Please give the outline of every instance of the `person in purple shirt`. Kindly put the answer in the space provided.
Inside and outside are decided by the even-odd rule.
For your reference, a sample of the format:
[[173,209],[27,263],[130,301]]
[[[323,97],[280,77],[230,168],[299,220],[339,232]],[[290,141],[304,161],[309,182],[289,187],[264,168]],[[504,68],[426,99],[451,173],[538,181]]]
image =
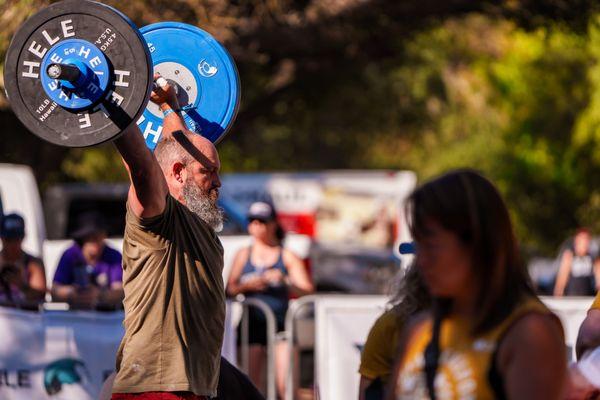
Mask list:
[[54,301],[68,302],[72,308],[83,309],[97,308],[106,309],[120,308],[123,300],[122,277],[122,258],[120,252],[108,246],[105,242],[107,236],[106,229],[98,213],[87,213],[80,216],[76,230],[72,234],[75,243],[62,254],[53,279],[53,284],[51,292]]

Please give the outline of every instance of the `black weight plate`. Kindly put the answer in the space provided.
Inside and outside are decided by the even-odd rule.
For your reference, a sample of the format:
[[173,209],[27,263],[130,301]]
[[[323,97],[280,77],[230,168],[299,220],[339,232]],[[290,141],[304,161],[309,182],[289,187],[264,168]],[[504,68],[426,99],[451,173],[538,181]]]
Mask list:
[[[68,147],[83,147],[98,144],[118,137],[122,131],[137,120],[143,112],[149,99],[152,79],[152,65],[146,43],[134,24],[123,14],[108,6],[87,0],[65,0],[51,5],[29,18],[18,31],[13,38],[6,57],[4,77],[7,96],[15,113],[30,131],[49,142]],[[111,77],[105,95],[98,104],[85,110],[73,110],[60,107],[47,94],[42,86],[40,66],[46,63],[50,48],[70,39],[80,39],[94,44],[104,55],[110,66]]]

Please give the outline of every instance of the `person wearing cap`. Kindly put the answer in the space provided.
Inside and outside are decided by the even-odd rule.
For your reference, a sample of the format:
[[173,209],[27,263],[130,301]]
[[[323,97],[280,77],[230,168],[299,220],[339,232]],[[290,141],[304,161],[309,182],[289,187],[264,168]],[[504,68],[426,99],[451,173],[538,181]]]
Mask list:
[[1,217],[0,228],[0,236],[2,243],[2,251],[0,251],[0,303],[10,305],[25,305],[43,302],[46,291],[45,271],[41,259],[33,256],[24,251],[22,247],[22,242],[25,236],[25,221],[20,215],[13,213]]
[[[293,253],[283,248],[284,232],[277,220],[274,207],[266,202],[255,202],[250,207],[248,213],[248,231],[253,239],[251,246],[242,249],[235,255],[227,286],[227,293],[231,296],[242,294],[247,297],[261,300],[268,304],[275,315],[278,333],[283,331],[290,291],[297,295],[304,295],[314,292],[313,285],[301,260]],[[266,331],[266,319],[261,312],[250,308],[249,317],[249,340],[250,344],[249,355],[249,374],[254,383],[260,387],[262,380],[262,371],[265,359]],[[287,344],[283,341],[276,343],[275,354],[277,392],[283,398],[285,391],[285,377],[287,369]]]
[[75,242],[62,254],[53,279],[52,296],[54,301],[68,302],[73,308],[107,308],[111,309],[120,307],[123,297],[121,256],[120,252],[108,246],[105,242],[107,236],[106,229],[99,214],[93,212],[82,214],[78,219],[77,227],[71,235]]

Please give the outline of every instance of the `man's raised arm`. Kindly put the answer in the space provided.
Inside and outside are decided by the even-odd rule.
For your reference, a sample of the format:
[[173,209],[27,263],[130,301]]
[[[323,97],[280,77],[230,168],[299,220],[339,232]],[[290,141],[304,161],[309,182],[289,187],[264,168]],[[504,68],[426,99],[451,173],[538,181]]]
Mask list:
[[122,157],[129,174],[131,185],[128,196],[128,202],[132,212],[137,216],[146,218],[158,215],[162,213],[165,207],[168,187],[162,171],[156,159],[150,150],[146,145],[145,141],[135,122],[114,142]]
[[[129,174],[131,185],[128,196],[129,207],[136,216],[147,218],[161,214],[165,208],[166,196],[169,191],[163,172],[153,153],[149,150],[139,129],[134,122],[114,143],[122,157]],[[164,119],[162,140],[172,140],[172,132],[176,130],[186,130],[183,119],[176,111],[179,107],[174,89],[168,85],[162,77],[156,81],[162,86],[152,92],[151,100],[157,104],[166,115]]]

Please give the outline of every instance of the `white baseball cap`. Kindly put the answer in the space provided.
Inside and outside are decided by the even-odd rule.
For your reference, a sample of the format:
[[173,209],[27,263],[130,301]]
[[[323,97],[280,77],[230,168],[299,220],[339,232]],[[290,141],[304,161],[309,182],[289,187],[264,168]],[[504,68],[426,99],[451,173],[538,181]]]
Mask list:
[[268,203],[264,202],[254,202],[249,208],[247,215],[248,220],[257,219],[263,221],[270,221],[276,219],[276,214],[273,206]]

